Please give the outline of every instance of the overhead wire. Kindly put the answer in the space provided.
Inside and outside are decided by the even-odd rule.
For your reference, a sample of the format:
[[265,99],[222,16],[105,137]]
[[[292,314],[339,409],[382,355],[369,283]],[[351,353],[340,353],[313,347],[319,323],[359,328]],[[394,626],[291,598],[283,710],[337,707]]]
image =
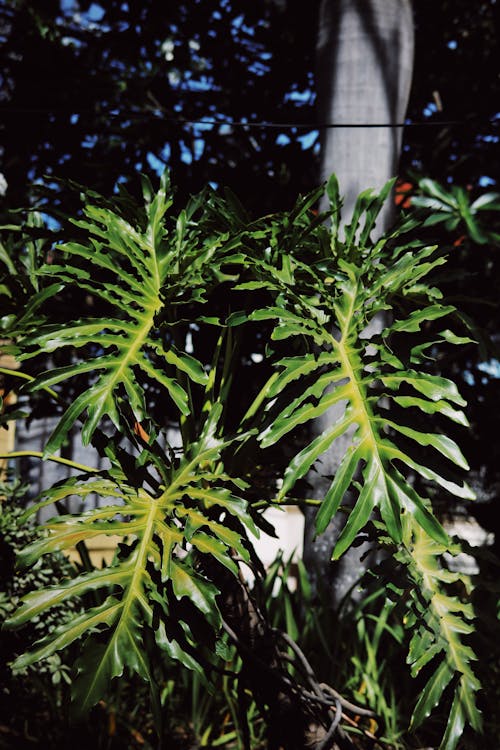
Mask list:
[[[475,118],[448,120],[421,120],[417,121],[409,119],[401,122],[282,122],[267,120],[251,120],[243,119],[239,120],[206,118],[195,119],[167,115],[160,110],[144,110],[97,113],[110,118],[123,117],[148,117],[156,119],[162,119],[166,122],[181,125],[254,129],[298,129],[302,130],[384,128],[442,127],[448,127],[466,125],[497,125],[500,121],[496,118],[489,119]],[[0,107],[0,114],[63,114],[69,117],[93,114],[92,110],[72,111],[52,108],[11,107]]]

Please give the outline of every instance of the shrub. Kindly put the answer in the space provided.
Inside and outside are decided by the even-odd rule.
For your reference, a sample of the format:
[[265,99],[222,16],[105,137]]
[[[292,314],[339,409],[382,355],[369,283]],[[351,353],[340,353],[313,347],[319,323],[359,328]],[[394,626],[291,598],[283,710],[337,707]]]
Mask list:
[[[272,504],[317,504],[316,533],[321,534],[338,512],[348,516],[332,555],[335,560],[367,535],[387,553],[385,587],[406,604],[405,625],[411,634],[408,662],[421,687],[410,724],[416,729],[442,701],[448,706],[441,749],[455,749],[467,722],[477,731],[482,724],[475,697],[480,685],[472,669],[474,654],[466,639],[475,626],[467,579],[442,565],[443,555],[458,552],[432,511],[432,487],[465,500],[474,496],[460,475],[469,467],[458,446],[443,430],[447,419],[467,427],[463,399],[453,383],[428,371],[438,345],[471,342],[463,331],[453,332],[454,310],[427,278],[446,261],[442,253],[415,240],[416,220],[407,219],[377,242],[371,239],[377,215],[391,188],[360,195],[351,221],[340,230],[340,200],[334,176],[327,185],[331,211],[319,215],[312,210],[324,189],[299,199],[292,211],[251,220],[233,196],[204,191],[177,211],[166,174],[157,193],[145,181],[142,207],[125,194],[111,202],[88,192],[82,218],[72,219],[76,237],[56,246],[33,273],[36,290],[23,314],[9,317],[10,350],[25,365],[53,359],[53,367],[12,377],[25,380],[21,391],[49,396],[60,418],[40,458],[72,464],[57,454],[74,426],[108,463],[104,470],[73,463],[75,475],[48,488],[26,515],[74,496],[106,498],[108,503],[76,514],[64,512],[46,523],[47,534],[20,551],[20,567],[104,533],[122,537],[114,564],[28,593],[8,624],[16,628],[62,604],[92,594],[83,612],[56,627],[15,662],[20,669],[83,640],[73,680],[74,700],[83,712],[92,707],[123,672],[136,673],[148,684],[158,727],[163,715],[155,665],[159,651],[205,679],[232,642],[242,658],[241,682],[249,688],[268,722],[270,741],[289,747],[327,747],[334,736],[346,743],[346,727],[371,737],[372,732],[352,718],[372,714],[347,702],[334,688],[322,686],[304,665],[288,634],[271,627],[264,603],[242,581],[241,566],[260,570],[251,539],[267,526],[261,512]],[[339,438],[344,437],[340,466],[321,501],[301,496],[300,484]],[[335,405],[342,405],[341,416],[316,437],[304,437],[304,427]],[[62,303],[74,294],[87,297],[89,314],[74,317]],[[244,368],[264,357],[249,388],[241,389]],[[381,312],[386,322],[380,333],[367,340],[366,327]],[[350,510],[342,506],[348,489],[356,498]],[[14,279],[19,290],[30,285]]]

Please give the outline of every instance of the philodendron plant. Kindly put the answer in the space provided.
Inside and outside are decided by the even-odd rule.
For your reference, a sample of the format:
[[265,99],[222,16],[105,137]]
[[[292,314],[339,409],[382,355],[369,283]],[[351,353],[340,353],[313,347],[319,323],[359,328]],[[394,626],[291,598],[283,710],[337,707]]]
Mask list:
[[[391,188],[361,194],[350,222],[340,226],[340,201],[335,177],[326,186],[332,210],[320,216],[313,210],[324,188],[300,200],[291,211],[251,221],[233,196],[206,191],[175,210],[167,174],[156,193],[144,180],[144,206],[135,206],[129,197],[110,202],[90,193],[81,218],[73,219],[77,239],[52,247],[44,262],[30,267],[31,285],[11,263],[16,288],[31,294],[28,311],[3,319],[21,370],[15,376],[25,394],[41,393],[52,402],[59,421],[40,459],[73,464],[74,475],[46,489],[25,517],[55,503],[60,512],[45,524],[47,534],[21,552],[19,566],[31,566],[46,554],[80,545],[102,534],[121,537],[114,561],[107,567],[85,571],[52,587],[29,593],[6,625],[17,627],[70,599],[80,597],[86,608],[17,658],[17,666],[31,664],[80,639],[83,651],[75,667],[74,699],[82,711],[92,707],[127,669],[149,682],[158,721],[160,713],[155,665],[159,651],[207,676],[228,638],[236,645],[249,675],[248,682],[268,711],[275,693],[301,709],[306,729],[314,720],[320,729],[315,747],[327,748],[342,732],[352,706],[334,691],[300,679],[277,646],[259,656],[258,638],[286,639],[266,626],[264,608],[249,604],[240,569],[246,564],[259,569],[251,540],[265,524],[261,512],[272,504],[317,503],[317,534],[321,534],[337,513],[349,514],[332,555],[336,559],[367,534],[392,557],[400,575],[390,584],[405,604],[405,623],[411,632],[408,664],[420,683],[411,726],[416,729],[440,702],[447,710],[441,749],[455,749],[466,723],[480,731],[481,721],[475,698],[479,685],[471,666],[475,656],[466,640],[474,626],[466,579],[444,566],[443,555],[458,551],[433,513],[431,498],[438,492],[461,498],[473,497],[460,475],[468,466],[457,444],[442,431],[447,419],[467,427],[463,400],[452,382],[431,373],[429,365],[438,346],[470,341],[449,329],[454,311],[425,278],[446,259],[435,249],[415,241],[415,222],[408,221],[375,242],[371,239],[377,215]],[[305,478],[342,435],[345,454],[322,500],[308,500]],[[108,460],[100,471],[62,458],[58,452],[76,427],[83,442]],[[255,370],[266,375],[255,387],[241,388],[239,342],[266,362]],[[70,319],[60,313],[69,294],[87,295],[87,315]],[[305,428],[335,404],[342,414],[313,439]],[[74,514],[64,510],[67,499],[105,497],[106,503]],[[292,455],[280,476],[267,468],[275,455]],[[367,325],[382,312],[386,323],[379,334],[366,338]],[[39,374],[31,361],[54,363]],[[355,498],[347,509],[343,506],[347,491]]]

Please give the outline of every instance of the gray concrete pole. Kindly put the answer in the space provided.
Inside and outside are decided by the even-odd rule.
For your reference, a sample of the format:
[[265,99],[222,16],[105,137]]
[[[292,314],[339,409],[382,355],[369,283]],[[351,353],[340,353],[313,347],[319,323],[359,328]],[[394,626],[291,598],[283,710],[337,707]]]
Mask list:
[[[414,50],[414,32],[411,0],[321,0],[317,46],[317,76],[318,110],[320,121],[336,123],[355,123],[371,125],[404,122],[412,78]],[[321,179],[327,179],[332,172],[336,173],[344,199],[344,216],[348,218],[358,193],[369,187],[379,188],[397,172],[402,140],[402,128],[334,128],[323,131],[321,163]]]
[[[400,123],[404,121],[411,84],[414,52],[414,32],[411,0],[322,0],[320,11],[317,50],[317,83],[319,116],[321,122],[372,124]],[[332,128],[323,131],[321,165],[321,179],[326,180],[335,171],[344,200],[343,219],[348,224],[357,195],[368,187],[379,189],[397,172],[402,139],[402,128],[392,127]],[[314,541],[314,521],[315,511],[306,512],[304,559],[309,570],[331,586],[333,606],[337,606],[367,567],[360,561],[367,548],[350,549],[337,563],[330,563],[331,552],[344,522],[341,517],[335,519],[325,533]],[[322,460],[317,472],[311,472],[308,478],[314,498],[323,497],[352,437],[345,433]],[[313,434],[319,434],[339,417],[344,408],[339,405],[314,422]],[[376,231],[381,234],[392,222],[391,206],[388,202],[378,221]],[[374,321],[373,333],[381,322]]]

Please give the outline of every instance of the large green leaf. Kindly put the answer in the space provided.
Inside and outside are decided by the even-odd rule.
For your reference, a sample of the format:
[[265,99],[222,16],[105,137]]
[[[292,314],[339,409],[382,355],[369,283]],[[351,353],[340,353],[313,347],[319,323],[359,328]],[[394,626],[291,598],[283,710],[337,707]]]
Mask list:
[[402,540],[396,558],[406,565],[415,585],[411,593],[412,608],[416,616],[416,621],[412,623],[412,636],[408,658],[413,674],[417,674],[430,663],[435,667],[421,693],[414,709],[410,728],[417,728],[442,700],[446,688],[453,681],[453,700],[440,750],[455,750],[466,722],[480,732],[482,721],[475,697],[481,685],[473,673],[471,664],[476,658],[470,646],[464,642],[463,637],[473,632],[474,613],[471,604],[458,598],[456,594],[458,582],[463,585],[464,576],[443,568],[439,558],[451,547],[437,543],[420,528],[409,514],[405,519]]
[[[123,539],[122,550],[110,567],[85,573],[43,590],[29,593],[7,623],[7,627],[18,627],[68,599],[92,592],[103,597],[102,603],[62,625],[28,652],[19,657],[17,666],[26,666],[87,635],[86,657],[80,661],[75,693],[82,710],[89,708],[101,697],[110,679],[120,676],[125,668],[136,672],[146,680],[151,679],[145,644],[145,631],[159,628],[155,611],[160,600],[164,617],[181,619],[185,616],[176,604],[186,596],[192,606],[199,609],[213,628],[219,625],[219,614],[215,599],[218,588],[193,567],[190,553],[186,557],[186,543],[199,553],[212,557],[236,575],[239,571],[232,555],[248,560],[244,528],[257,533],[243,499],[233,494],[234,486],[220,466],[220,453],[225,444],[216,438],[214,431],[221,408],[216,406],[207,420],[201,438],[190,446],[188,455],[166,468],[169,482],[160,486],[156,494],[130,485],[118,466],[99,475],[74,477],[46,491],[40,504],[34,506],[31,513],[51,501],[61,501],[70,496],[86,496],[92,492],[113,499],[113,503],[75,515],[61,515],[46,523],[47,535],[24,549],[19,559],[20,565],[31,565],[44,555],[66,549],[101,534],[119,536]],[[189,622],[185,622],[185,640],[170,648],[182,659],[187,647],[189,653]],[[97,640],[92,636],[99,631]]]
[[[331,245],[317,244],[315,261],[308,273],[295,273],[288,283],[283,277],[278,290],[274,273],[267,287],[274,300],[271,305],[250,315],[252,319],[275,320],[273,339],[288,342],[298,350],[297,341],[302,341],[302,353],[277,360],[275,376],[265,386],[269,402],[259,440],[264,447],[271,446],[336,406],[335,420],[292,457],[276,499],[285,503],[296,482],[306,476],[342,435],[340,462],[317,512],[316,531],[323,532],[340,508],[348,491],[355,498],[332,554],[334,559],[340,557],[355,541],[370,519],[380,517],[384,535],[392,541],[414,582],[412,593],[417,621],[408,659],[415,675],[425,666],[433,671],[417,703],[412,723],[417,727],[442,700],[448,684],[455,690],[442,749],[454,749],[465,721],[477,729],[481,723],[474,695],[479,686],[471,667],[475,655],[463,639],[473,630],[471,606],[450,595],[446,587],[458,580],[441,566],[440,556],[453,547],[420,487],[431,481],[456,497],[473,498],[473,494],[460,475],[469,465],[454,441],[431,423],[425,424],[425,415],[437,415],[467,426],[467,420],[461,409],[465,404],[454,383],[419,366],[431,359],[431,348],[441,341],[459,345],[465,338],[446,331],[425,340],[425,332],[435,322],[455,312],[452,306],[440,303],[441,293],[425,281],[426,276],[445,261],[432,247],[393,245],[397,233],[373,243],[368,239],[379,205],[370,192],[360,196],[352,222],[347,226],[345,243],[338,242],[337,217],[333,220]],[[366,328],[379,311],[389,311],[388,322],[368,340]],[[412,342],[409,367],[397,344],[405,337]],[[255,272],[267,283],[266,267],[256,263]],[[303,252],[300,242],[288,245],[287,253]],[[335,197],[338,190],[334,181],[328,188]],[[417,345],[413,345],[415,333],[419,336]]]
[[[279,374],[270,388],[270,396],[278,393],[279,389],[302,381],[304,386],[299,396],[286,405],[261,435],[263,445],[270,445],[297,427],[324,413],[334,404],[344,404],[344,416],[300,452],[291,462],[278,498],[281,502],[298,479],[302,477],[340,434],[351,428],[352,442],[318,513],[317,530],[322,533],[338,508],[346,491],[357,481],[362,483],[357,502],[336,546],[333,556],[338,557],[350,546],[373,510],[377,507],[395,541],[401,540],[400,514],[407,511],[413,513],[427,533],[437,541],[444,542],[447,537],[425,502],[404,478],[397,464],[407,466],[426,479],[431,479],[463,496],[471,496],[466,484],[454,483],[424,462],[422,448],[432,447],[443,457],[464,470],[468,466],[455,443],[445,435],[420,431],[403,422],[388,419],[373,394],[373,387],[380,381],[385,386],[384,397],[394,398],[400,407],[433,413],[437,411],[436,402],[441,404],[440,413],[456,421],[465,421],[463,415],[449,404],[464,405],[453,383],[422,371],[402,370],[402,363],[391,354],[390,345],[393,336],[418,330],[426,315],[432,320],[453,311],[450,306],[433,305],[404,319],[397,319],[378,337],[376,345],[367,357],[363,333],[375,307],[380,307],[383,285],[378,284],[384,273],[382,265],[377,277],[378,299],[374,299],[369,285],[372,261],[369,256],[370,266],[366,260],[357,265],[344,259],[338,262],[342,275],[334,291],[329,285],[315,286],[315,292],[323,296],[321,308],[334,311],[326,325],[302,311],[306,322],[300,325],[301,336],[310,337],[313,343],[328,342],[319,354],[308,353],[278,361]],[[427,265],[428,251],[425,247],[420,253],[414,252],[412,265],[404,269],[400,282],[404,285],[421,276],[420,262]],[[297,309],[295,286],[289,301],[283,293],[279,297],[284,309],[276,330],[289,326],[290,314],[286,307],[289,302]],[[402,384],[413,388],[416,395],[398,395]],[[398,433],[411,440],[404,450],[398,446]],[[396,279],[389,268],[392,295],[397,290]],[[271,313],[278,318],[278,307]],[[296,333],[288,327],[288,336]]]
[[[76,420],[83,420],[82,442],[88,443],[102,419],[106,416],[119,425],[119,398],[125,396],[138,422],[145,418],[147,408],[144,397],[144,378],[151,379],[167,392],[180,413],[188,415],[189,409],[186,380],[204,384],[208,377],[197,359],[174,347],[175,335],[168,322],[171,306],[202,298],[212,271],[210,263],[216,250],[225,240],[199,242],[199,229],[192,218],[193,209],[188,206],[172,229],[167,216],[172,200],[168,182],[164,179],[159,191],[147,208],[145,228],[135,227],[112,209],[94,205],[85,206],[85,218],[74,222],[88,236],[85,243],[69,242],[58,247],[58,254],[65,264],[50,263],[41,269],[39,274],[58,279],[64,285],[75,285],[108,305],[110,312],[108,316],[67,321],[66,326],[46,325],[20,336],[17,344],[20,351],[19,359],[23,360],[69,347],[75,352],[74,363],[42,373],[30,386],[33,391],[91,373],[89,386],[76,397],[64,414],[44,449],[47,456],[58,449]],[[47,295],[46,289],[39,296]]]

